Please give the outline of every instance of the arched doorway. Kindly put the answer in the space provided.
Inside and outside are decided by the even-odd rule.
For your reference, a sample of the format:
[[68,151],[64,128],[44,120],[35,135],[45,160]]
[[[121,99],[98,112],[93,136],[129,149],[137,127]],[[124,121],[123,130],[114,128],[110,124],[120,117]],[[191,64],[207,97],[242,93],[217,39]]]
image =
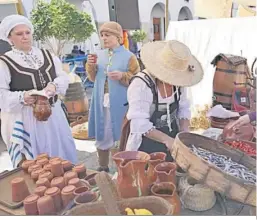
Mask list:
[[184,6],[185,7],[182,7],[179,13],[178,20],[178,21],[189,20],[193,20],[193,16],[191,11],[188,7]]
[[151,17],[152,31],[151,30],[152,35],[152,39],[157,41],[162,40],[164,39],[165,35],[165,5],[162,3],[156,3],[152,9],[151,13]]

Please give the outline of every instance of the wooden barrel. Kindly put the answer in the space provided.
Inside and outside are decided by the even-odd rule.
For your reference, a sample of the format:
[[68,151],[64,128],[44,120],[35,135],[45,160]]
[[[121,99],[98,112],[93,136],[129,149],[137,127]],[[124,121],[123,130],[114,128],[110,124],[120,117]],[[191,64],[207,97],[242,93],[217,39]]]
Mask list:
[[66,94],[64,98],[64,103],[67,109],[69,122],[71,123],[74,122],[82,116],[86,116],[88,113],[88,100],[85,94],[84,87],[83,89],[82,83],[78,82],[74,83],[69,84],[69,86],[66,92]]
[[[222,58],[217,62],[216,69],[213,81],[213,106],[220,104],[225,108],[229,110],[231,110],[232,98],[233,89],[236,87],[246,87],[246,84],[248,80],[249,74],[249,69],[246,62],[235,66],[229,63]],[[234,84],[236,83],[237,85]]]

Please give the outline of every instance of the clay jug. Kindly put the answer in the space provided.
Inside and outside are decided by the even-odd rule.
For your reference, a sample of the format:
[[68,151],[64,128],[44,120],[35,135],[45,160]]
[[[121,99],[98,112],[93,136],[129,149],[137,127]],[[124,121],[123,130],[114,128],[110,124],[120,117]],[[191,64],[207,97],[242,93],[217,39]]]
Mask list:
[[33,107],[33,113],[35,118],[39,121],[47,121],[50,116],[52,112],[50,103],[49,102],[47,97],[41,96],[36,96],[36,100],[37,99]]
[[117,188],[121,198],[128,198],[144,196],[150,195],[149,194],[152,177],[151,174],[153,173],[150,165],[146,171],[146,167],[149,163],[150,155],[144,152],[136,151],[125,151],[117,153],[112,157],[117,166],[118,170],[117,184]]
[[170,182],[163,182],[161,183],[154,183],[152,187],[151,188],[151,194],[162,198],[169,202],[173,207],[174,205],[173,211],[174,215],[179,215],[181,210],[181,205],[180,200],[176,191],[176,185]]
[[153,171],[152,176],[152,182],[155,182],[157,179],[157,173],[156,173],[154,168],[159,164],[163,162],[165,162],[166,156],[166,154],[162,152],[158,152],[154,153],[151,153],[150,156],[150,162],[149,160],[150,165],[148,166],[152,166],[152,169],[151,170]]
[[157,182],[173,182],[171,183],[176,184],[176,171],[177,167],[176,163],[170,162],[164,162],[159,164],[155,167],[155,171],[157,174]]

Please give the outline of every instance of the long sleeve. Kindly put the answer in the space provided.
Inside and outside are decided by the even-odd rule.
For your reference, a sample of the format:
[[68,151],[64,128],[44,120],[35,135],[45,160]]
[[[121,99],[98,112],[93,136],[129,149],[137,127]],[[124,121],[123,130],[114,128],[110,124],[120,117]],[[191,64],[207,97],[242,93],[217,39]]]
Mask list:
[[179,105],[179,110],[177,115],[179,119],[186,119],[190,120],[191,119],[190,102],[188,98],[187,97],[187,90],[184,86],[182,89],[181,87],[181,93]]
[[128,67],[128,71],[123,73],[122,79],[120,80],[121,84],[125,85],[123,86],[127,86],[129,85],[129,81],[130,81],[132,77],[140,71],[140,67],[137,59],[135,55],[132,55],[129,61]]
[[21,103],[21,101],[23,97],[23,93],[22,91],[16,92],[11,92],[10,89],[9,85],[11,81],[11,78],[9,69],[6,64],[2,61],[0,59],[0,107],[1,111],[8,112],[13,112],[11,113],[19,112],[23,106]]
[[256,112],[252,112],[248,114],[249,118],[250,118],[250,122],[256,121]]
[[97,64],[90,64],[86,63],[86,71],[88,75],[88,79],[93,82],[95,81],[96,74],[97,70]]

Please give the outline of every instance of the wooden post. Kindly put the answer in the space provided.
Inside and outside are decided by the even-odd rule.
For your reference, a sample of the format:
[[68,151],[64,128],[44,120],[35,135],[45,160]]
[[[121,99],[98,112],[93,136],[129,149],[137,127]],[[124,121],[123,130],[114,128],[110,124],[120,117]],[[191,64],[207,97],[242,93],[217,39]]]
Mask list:
[[167,34],[169,23],[169,0],[166,0],[165,7],[165,37]]
[[24,12],[22,2],[23,1],[19,0],[18,1],[16,4],[16,8],[17,14],[22,15],[24,15]]

